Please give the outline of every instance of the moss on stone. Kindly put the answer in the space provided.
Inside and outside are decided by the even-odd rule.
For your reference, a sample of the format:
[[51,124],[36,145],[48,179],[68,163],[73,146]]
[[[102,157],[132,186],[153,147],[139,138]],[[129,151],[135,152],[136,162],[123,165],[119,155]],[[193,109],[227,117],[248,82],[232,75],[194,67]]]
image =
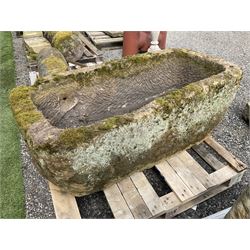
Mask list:
[[42,117],[41,113],[36,111],[30,111],[26,112],[21,112],[18,114],[16,114],[16,119],[18,123],[24,131],[28,131],[26,130],[34,123],[39,121]]
[[48,73],[48,74],[64,72],[65,71],[67,71],[68,67],[66,63],[60,58],[55,56],[51,56],[41,61],[41,64],[44,64],[46,66]]
[[82,144],[90,142],[95,137],[99,136],[109,130],[111,130],[127,124],[133,121],[133,118],[126,116],[116,116],[105,119],[105,120],[90,126],[75,128],[64,129],[64,130],[60,135],[57,141],[52,145],[45,145],[46,148],[50,150],[61,150],[59,149],[67,150],[71,150]]
[[98,125],[97,129],[101,131],[104,130],[110,130],[114,128],[116,128],[120,126],[125,125],[133,121],[133,118],[124,116],[115,116],[107,119],[99,125]]
[[56,34],[54,34],[52,41],[53,46],[59,49],[61,48],[61,44],[65,41],[70,40],[73,33],[71,32],[56,32]]
[[165,96],[155,99],[156,104],[158,104],[160,108],[160,111],[162,111],[166,114],[170,113],[175,109],[179,108],[190,103],[190,102],[197,101],[201,101],[201,100],[206,98],[206,94],[203,90],[202,86],[198,85],[199,84],[192,83],[180,89],[175,90],[168,93]]
[[35,87],[21,86],[12,90],[9,97],[12,109],[18,124],[23,131],[26,132],[29,127],[34,123],[42,119],[43,117],[42,113],[38,111],[36,107],[33,103],[31,99],[31,94]]
[[82,73],[75,75],[75,80],[82,86],[89,86],[94,79],[95,84],[98,83],[98,79],[100,79],[102,83],[103,78],[123,78],[130,77],[134,75],[138,75],[142,71],[152,68],[154,66],[162,63],[162,61],[166,59],[168,55],[166,54],[151,54],[147,53],[149,54],[136,55],[124,58],[120,60],[113,60],[106,63],[101,67],[94,70]]
[[43,31],[43,36],[49,40],[51,43],[53,39],[53,38],[58,31],[45,31],[44,33]]

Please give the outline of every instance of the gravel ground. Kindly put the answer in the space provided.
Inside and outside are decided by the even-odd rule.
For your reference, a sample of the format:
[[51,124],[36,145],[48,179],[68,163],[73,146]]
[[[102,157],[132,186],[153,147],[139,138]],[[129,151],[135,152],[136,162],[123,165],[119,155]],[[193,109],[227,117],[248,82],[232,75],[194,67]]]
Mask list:
[[[241,119],[241,114],[245,104],[249,99],[250,90],[249,86],[250,76],[250,32],[168,32],[167,43],[167,47],[182,47],[192,49],[221,57],[242,67],[244,74],[241,86],[233,103],[229,109],[224,119],[214,131],[213,134],[217,141],[223,145],[230,151],[249,166],[250,161],[249,156],[250,151],[249,128],[245,122]],[[53,208],[50,195],[47,188],[47,182],[35,171],[23,142],[22,143],[22,152],[24,167],[25,184],[27,209],[27,218],[54,218]],[[175,217],[177,218],[202,218],[212,214],[225,208],[230,207],[242,191],[249,183],[250,171],[248,169],[241,182],[227,190],[204,202],[199,204],[196,211],[191,209]],[[99,192],[88,196],[77,198],[77,202],[81,213],[82,218],[111,218],[113,217],[103,192]],[[29,83],[27,63],[23,53],[22,43],[22,39],[14,39],[14,44],[16,51],[15,56],[17,64],[17,82],[24,83]],[[153,170],[146,170],[145,174],[154,187],[157,193],[161,195],[170,191],[169,187],[164,184],[158,174]],[[121,57],[121,50],[104,51],[104,61]]]
[[[52,201],[47,182],[37,171],[33,164],[26,145],[25,141],[21,137],[21,152],[24,182],[25,190],[26,212],[26,218],[37,218],[42,219],[51,218],[55,218],[54,210]],[[17,38],[13,31],[13,38],[14,56],[16,64],[16,85],[30,85],[29,70],[22,38]]]

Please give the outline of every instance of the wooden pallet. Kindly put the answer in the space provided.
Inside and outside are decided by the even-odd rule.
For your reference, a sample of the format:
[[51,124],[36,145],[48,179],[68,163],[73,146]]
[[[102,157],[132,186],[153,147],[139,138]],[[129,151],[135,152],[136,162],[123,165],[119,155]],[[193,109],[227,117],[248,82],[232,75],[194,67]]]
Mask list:
[[106,32],[98,31],[93,32],[89,31],[91,32],[85,32],[88,37],[95,46],[97,46],[97,48],[111,48],[115,47],[116,48],[120,48],[122,45],[123,39],[124,38],[120,36],[118,37],[113,37],[110,35],[104,33]]
[[111,37],[115,38],[118,37],[123,37],[123,31],[104,31],[104,33]]
[[103,59],[102,54],[103,56],[103,52],[100,50],[93,44],[91,42],[85,35],[80,32],[79,35],[79,37],[85,46],[84,49],[84,56],[77,61],[75,62],[69,62],[69,63],[77,65],[81,67],[84,67],[89,66],[90,62],[92,64],[97,64],[102,63]]
[[[171,187],[172,191],[163,196],[159,197],[147,179],[143,172],[135,173],[116,184],[109,187],[104,190],[105,195],[115,218],[119,219],[124,218],[130,219],[137,218],[155,218],[165,214],[165,218],[171,218],[184,211],[202,202],[227,189],[236,183],[240,181],[246,169],[246,165],[239,160],[212,138],[208,137],[200,144],[191,148],[197,152],[202,159],[215,170],[209,174],[187,151],[183,151],[162,161],[155,166],[164,178],[169,187]],[[80,214],[76,202],[75,197],[62,191],[54,185],[50,184],[53,201],[57,218],[79,218]],[[216,152],[216,156],[210,153],[211,149]],[[223,164],[219,159],[221,156],[224,162]]]

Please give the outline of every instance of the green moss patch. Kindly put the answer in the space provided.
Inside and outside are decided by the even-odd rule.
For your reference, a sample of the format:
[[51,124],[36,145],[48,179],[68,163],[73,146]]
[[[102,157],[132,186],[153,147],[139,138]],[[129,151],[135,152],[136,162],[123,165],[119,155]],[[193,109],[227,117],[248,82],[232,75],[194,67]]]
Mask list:
[[133,118],[126,116],[114,116],[98,123],[94,124],[90,126],[75,128],[64,129],[57,140],[51,144],[49,145],[41,145],[40,149],[48,150],[52,152],[54,152],[62,150],[71,150],[77,148],[77,146],[82,145],[85,143],[89,143],[94,138],[103,134],[107,131],[114,129],[127,124],[133,121]]
[[61,44],[65,41],[70,40],[72,35],[72,32],[56,32],[53,37],[52,43],[54,47],[58,48],[59,49],[61,48]]
[[34,123],[42,119],[43,118],[42,113],[37,110],[31,99],[31,94],[35,87],[21,86],[12,90],[10,94],[10,100],[13,112],[15,115],[16,120],[23,132],[26,132],[29,127]]
[[44,64],[46,67],[49,75],[50,74],[54,74],[62,72],[67,71],[68,67],[68,65],[60,58],[55,56],[51,56],[41,61],[41,64]]

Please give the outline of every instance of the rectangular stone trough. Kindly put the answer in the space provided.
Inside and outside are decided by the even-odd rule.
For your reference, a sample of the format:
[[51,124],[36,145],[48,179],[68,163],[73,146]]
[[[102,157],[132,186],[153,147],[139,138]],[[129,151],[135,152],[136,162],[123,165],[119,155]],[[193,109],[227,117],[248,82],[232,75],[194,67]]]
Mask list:
[[15,88],[10,95],[11,104],[16,120],[32,154],[34,162],[42,175],[55,184],[77,196],[89,194],[103,189],[107,186],[135,172],[151,167],[162,159],[188,148],[204,139],[207,135],[220,121],[223,117],[234,97],[242,76],[242,72],[240,68],[221,59],[184,49],[168,49],[155,53],[147,53],[105,63],[99,66],[39,79],[34,86],[24,86]]

